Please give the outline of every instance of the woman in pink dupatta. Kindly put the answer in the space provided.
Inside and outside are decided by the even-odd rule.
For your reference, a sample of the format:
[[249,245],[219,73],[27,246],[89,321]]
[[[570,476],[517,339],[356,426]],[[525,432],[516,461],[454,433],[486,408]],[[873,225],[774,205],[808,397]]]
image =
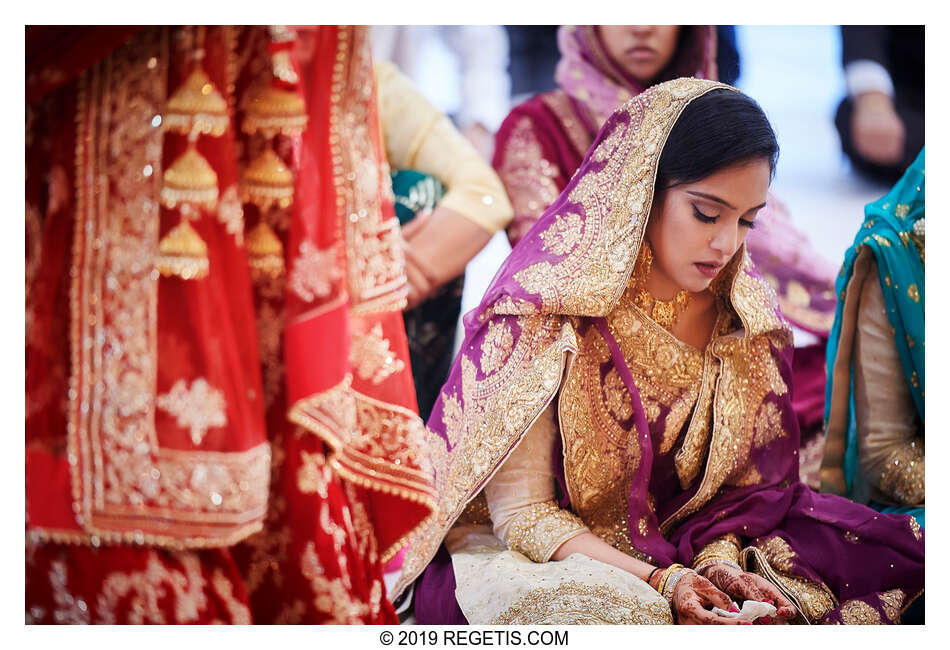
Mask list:
[[[507,231],[512,247],[523,238],[571,179],[607,117],[621,104],[654,84],[683,76],[716,80],[716,26],[594,26],[561,26],[557,39],[562,56],[555,73],[558,89],[537,95],[514,108],[498,130],[493,164],[503,182],[516,213]],[[817,489],[824,438],[823,420],[825,374],[823,353],[834,315],[835,301],[834,282],[837,269],[812,249],[806,236],[795,228],[785,207],[770,193],[768,204],[757,218],[758,228],[748,236],[748,250],[759,270],[777,292],[782,313],[793,325],[816,336],[819,341],[795,349],[793,367],[796,389],[793,402],[801,430],[801,475],[804,481]]]

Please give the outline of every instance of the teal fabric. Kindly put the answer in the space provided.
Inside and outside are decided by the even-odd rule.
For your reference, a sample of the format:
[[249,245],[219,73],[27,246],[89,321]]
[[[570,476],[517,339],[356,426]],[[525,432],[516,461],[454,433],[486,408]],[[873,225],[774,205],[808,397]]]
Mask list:
[[[924,420],[925,371],[924,366],[924,316],[925,294],[923,257],[912,236],[915,222],[925,217],[925,152],[922,150],[897,184],[882,198],[866,206],[864,221],[845,257],[843,266],[836,282],[836,292],[841,297],[852,277],[856,258],[864,247],[870,249],[874,256],[890,323],[894,331],[894,339],[904,371],[904,378],[911,391],[918,414]],[[825,421],[829,418],[833,383],[833,372],[841,332],[844,301],[839,299],[827,349],[828,383],[826,387]],[[850,491],[857,469],[857,441],[854,414],[852,373],[849,407],[849,426],[844,464],[845,477]],[[922,511],[918,520],[923,520]]]
[[442,183],[434,177],[414,170],[399,170],[391,174],[396,215],[401,225],[410,221],[419,213],[431,212],[445,193],[445,189]]

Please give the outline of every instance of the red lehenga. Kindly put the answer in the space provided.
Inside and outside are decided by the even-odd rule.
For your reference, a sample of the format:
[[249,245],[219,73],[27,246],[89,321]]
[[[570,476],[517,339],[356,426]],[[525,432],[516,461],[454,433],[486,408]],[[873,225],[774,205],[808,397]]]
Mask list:
[[26,618],[32,623],[396,623],[385,593],[380,568],[434,507],[401,318],[406,283],[379,134],[367,35],[362,28],[157,28],[27,29],[26,249]]

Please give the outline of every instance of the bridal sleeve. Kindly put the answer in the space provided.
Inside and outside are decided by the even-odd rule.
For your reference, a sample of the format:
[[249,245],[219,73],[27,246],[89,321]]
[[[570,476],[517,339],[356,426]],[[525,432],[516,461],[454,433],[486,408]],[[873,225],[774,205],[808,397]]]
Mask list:
[[509,549],[520,552],[536,562],[546,562],[564,542],[588,530],[576,515],[559,507],[555,498],[553,467],[554,437],[558,432],[552,404],[541,415],[526,433],[520,444],[510,455],[484,489],[496,536],[507,544]]

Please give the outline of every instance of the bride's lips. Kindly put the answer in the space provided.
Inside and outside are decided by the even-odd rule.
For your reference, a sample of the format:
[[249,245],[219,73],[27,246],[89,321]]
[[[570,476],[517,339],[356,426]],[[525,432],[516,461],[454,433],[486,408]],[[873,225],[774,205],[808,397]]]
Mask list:
[[693,263],[700,273],[709,278],[715,278],[718,273],[721,269],[723,265],[722,264],[707,262]]
[[656,56],[656,52],[652,48],[644,46],[637,46],[627,50],[628,57],[637,60],[650,59]]

